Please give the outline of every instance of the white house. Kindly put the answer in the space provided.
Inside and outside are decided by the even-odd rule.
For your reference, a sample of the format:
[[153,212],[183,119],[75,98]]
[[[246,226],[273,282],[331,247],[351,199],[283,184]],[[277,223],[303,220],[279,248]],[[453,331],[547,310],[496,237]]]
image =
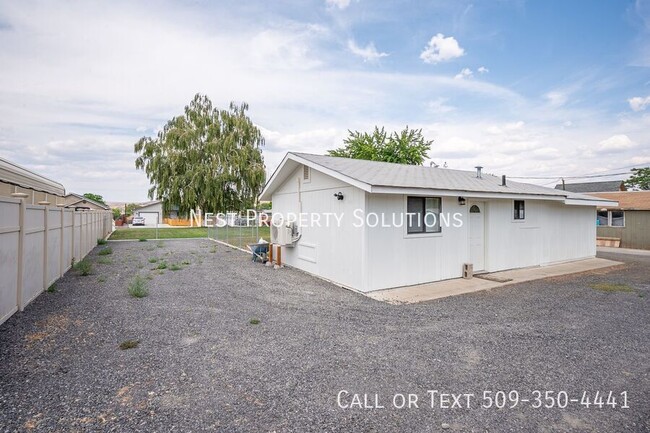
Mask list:
[[349,288],[365,292],[462,277],[464,264],[471,263],[475,273],[521,268],[594,257],[596,253],[596,208],[611,203],[594,197],[512,181],[477,171],[466,171],[378,162],[298,153],[288,153],[265,186],[260,199],[272,201],[274,216],[300,220],[293,227],[293,236],[282,249],[283,262]]
[[162,200],[154,200],[142,204],[135,209],[135,214],[144,218],[146,226],[154,225],[163,223],[163,205]]

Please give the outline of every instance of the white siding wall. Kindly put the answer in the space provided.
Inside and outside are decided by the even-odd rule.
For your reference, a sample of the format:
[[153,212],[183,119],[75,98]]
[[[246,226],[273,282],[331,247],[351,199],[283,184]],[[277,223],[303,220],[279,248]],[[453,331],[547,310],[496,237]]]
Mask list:
[[[447,214],[462,213],[463,226],[458,228],[454,227],[442,227],[442,234],[414,235],[406,235],[406,227],[368,227],[368,283],[367,290],[375,290],[461,277],[463,263],[467,262],[468,256],[467,206],[458,206],[457,197],[442,197],[442,213]],[[391,218],[394,212],[397,216],[405,211],[405,195],[368,194],[368,212],[385,213]]]
[[596,243],[595,207],[587,206],[570,206],[551,201],[525,200],[525,218],[523,222],[513,220],[513,200],[489,200],[487,207],[486,234],[486,270],[495,271],[547,264],[596,256]]
[[[341,227],[337,227],[333,219],[330,227],[325,227],[325,221],[322,221],[322,227],[301,227],[302,237],[294,248],[282,248],[282,260],[286,264],[306,271],[351,288],[360,289],[364,286],[363,275],[363,256],[364,230],[353,227],[353,213],[356,208],[365,209],[365,192],[312,169],[310,182],[304,183],[302,179],[302,167],[299,167],[273,195],[273,212],[285,215],[289,212],[301,213],[300,199],[302,203],[302,212],[323,214],[327,212],[336,213],[343,216]],[[337,200],[333,195],[338,192],[344,193],[344,200]]]

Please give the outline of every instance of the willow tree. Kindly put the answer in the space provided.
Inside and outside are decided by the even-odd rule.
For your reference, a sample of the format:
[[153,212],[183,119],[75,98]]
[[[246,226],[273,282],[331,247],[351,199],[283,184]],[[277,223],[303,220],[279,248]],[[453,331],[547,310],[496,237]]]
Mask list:
[[198,207],[205,212],[219,212],[245,210],[254,206],[265,181],[265,168],[261,151],[264,141],[262,134],[247,115],[248,105],[231,103],[228,111],[215,108],[207,96],[197,94],[181,115],[170,119],[155,138],[143,137],[134,146],[137,157],[135,162],[136,168],[144,170],[152,186],[148,192],[150,199],[161,199],[167,208],[176,204],[183,213]]

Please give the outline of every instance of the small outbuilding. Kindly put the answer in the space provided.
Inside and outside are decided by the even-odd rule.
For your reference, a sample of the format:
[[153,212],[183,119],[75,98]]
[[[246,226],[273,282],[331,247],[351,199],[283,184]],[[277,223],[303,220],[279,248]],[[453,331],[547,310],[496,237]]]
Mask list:
[[68,193],[64,199],[64,207],[79,210],[110,210],[109,206],[96,201],[79,194],[73,193]]
[[272,201],[274,221],[271,241],[283,245],[281,252],[283,262],[349,288],[364,292],[458,278],[470,267],[477,273],[544,265],[594,257],[596,253],[596,211],[598,207],[617,205],[615,201],[517,182],[477,171],[464,171],[433,167],[407,165],[289,152],[266,184],[259,199]]
[[617,203],[599,208],[597,214],[597,237],[600,244],[606,246],[617,246],[622,248],[643,249],[650,250],[650,191],[627,191],[623,192],[610,192],[589,194],[599,198],[613,201]]

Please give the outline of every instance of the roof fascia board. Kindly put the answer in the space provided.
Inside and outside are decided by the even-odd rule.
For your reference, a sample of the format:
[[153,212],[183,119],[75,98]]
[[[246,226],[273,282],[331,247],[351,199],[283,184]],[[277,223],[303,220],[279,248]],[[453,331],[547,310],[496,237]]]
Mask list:
[[387,187],[376,186],[371,189],[370,193],[393,194],[430,195],[447,196],[461,196],[467,198],[486,198],[509,199],[523,199],[561,201],[565,201],[565,196],[561,195],[523,194],[511,193],[478,192],[474,191],[448,190],[421,188]]

